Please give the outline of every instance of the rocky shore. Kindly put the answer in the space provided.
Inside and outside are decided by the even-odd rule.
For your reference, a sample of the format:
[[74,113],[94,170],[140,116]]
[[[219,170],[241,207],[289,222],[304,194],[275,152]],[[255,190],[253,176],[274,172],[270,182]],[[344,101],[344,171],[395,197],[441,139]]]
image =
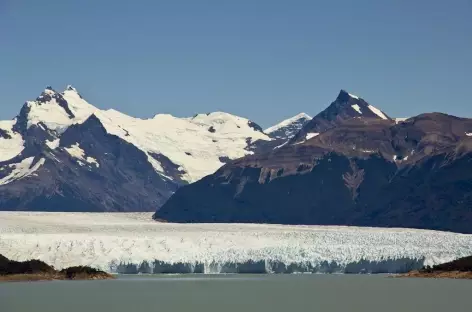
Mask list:
[[397,275],[397,277],[405,277],[428,278],[441,278],[464,279],[472,279],[472,256],[456,259],[454,261],[438,265],[431,267],[425,267],[419,270],[415,270],[404,274]]
[[90,267],[84,266],[71,267],[58,271],[51,266],[39,260],[30,260],[22,262],[14,261],[8,259],[0,254],[0,282],[5,281],[34,281],[57,280],[94,280],[113,279],[114,277],[107,273]]

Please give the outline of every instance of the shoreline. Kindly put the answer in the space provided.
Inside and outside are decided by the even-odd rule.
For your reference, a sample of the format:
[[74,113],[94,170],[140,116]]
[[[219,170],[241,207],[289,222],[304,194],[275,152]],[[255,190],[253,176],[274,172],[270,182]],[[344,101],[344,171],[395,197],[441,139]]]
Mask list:
[[78,280],[103,280],[116,279],[116,277],[112,275],[107,273],[93,274],[92,275],[86,274],[79,274],[72,277],[68,277],[64,274],[57,274],[33,273],[31,274],[20,274],[0,275],[0,282],[25,282],[48,281],[54,281],[65,280],[69,281]]
[[468,271],[444,271],[426,272],[416,271],[412,271],[407,273],[395,275],[391,277],[400,278],[424,278],[445,279],[472,279],[472,272]]

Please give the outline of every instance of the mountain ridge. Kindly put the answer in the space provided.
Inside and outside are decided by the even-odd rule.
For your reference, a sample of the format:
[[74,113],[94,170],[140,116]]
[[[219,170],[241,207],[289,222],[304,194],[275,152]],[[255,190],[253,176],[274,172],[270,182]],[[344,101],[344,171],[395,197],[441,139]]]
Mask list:
[[[327,109],[316,116],[287,144],[271,151],[264,151],[232,161],[200,181],[180,189],[153,216],[171,222],[216,222],[344,225],[421,228],[471,233],[472,211],[472,172],[470,165],[472,161],[472,119],[462,118],[439,113],[426,113],[397,122],[379,110],[372,110],[369,103],[342,90],[336,99]],[[360,112],[353,105],[359,105]],[[207,194],[212,194],[210,201]]]
[[178,187],[195,181],[215,171],[226,162],[253,153],[257,148],[254,144],[259,141],[272,141],[258,125],[248,119],[222,112],[215,112],[181,119],[162,113],[148,119],[135,118],[114,110],[101,110],[87,102],[75,88],[69,85],[62,93],[48,87],[33,101],[26,101],[15,119],[8,121],[0,121],[0,210],[102,211],[152,211],[164,203]]

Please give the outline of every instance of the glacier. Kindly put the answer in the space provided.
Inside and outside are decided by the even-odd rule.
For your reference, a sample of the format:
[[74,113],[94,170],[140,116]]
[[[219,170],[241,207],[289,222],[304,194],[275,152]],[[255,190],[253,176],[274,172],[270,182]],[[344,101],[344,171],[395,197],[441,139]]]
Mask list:
[[59,269],[70,266],[87,265],[113,273],[131,274],[144,273],[204,273],[208,274],[227,273],[401,273],[427,265],[439,264],[472,254],[472,235],[426,230],[391,228],[377,228],[338,226],[304,226],[253,224],[177,224],[156,222],[151,219],[151,213],[57,213],[35,212],[0,212],[0,254],[14,260],[39,259]]

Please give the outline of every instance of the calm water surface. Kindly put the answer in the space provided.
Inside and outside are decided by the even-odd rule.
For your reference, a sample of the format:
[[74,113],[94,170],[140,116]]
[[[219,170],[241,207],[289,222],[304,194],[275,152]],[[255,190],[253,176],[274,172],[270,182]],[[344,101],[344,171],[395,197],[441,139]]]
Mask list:
[[158,311],[226,312],[239,311],[268,311],[272,312],[283,311],[360,311],[364,312],[375,311],[383,312],[392,311],[432,312],[437,311],[472,311],[472,281],[466,280],[396,279],[378,275],[276,275],[248,276],[244,275],[204,276],[180,275],[182,276],[129,276],[107,281],[75,281],[0,283],[0,312],[36,311],[43,312],[84,312],[107,311],[119,312]]

